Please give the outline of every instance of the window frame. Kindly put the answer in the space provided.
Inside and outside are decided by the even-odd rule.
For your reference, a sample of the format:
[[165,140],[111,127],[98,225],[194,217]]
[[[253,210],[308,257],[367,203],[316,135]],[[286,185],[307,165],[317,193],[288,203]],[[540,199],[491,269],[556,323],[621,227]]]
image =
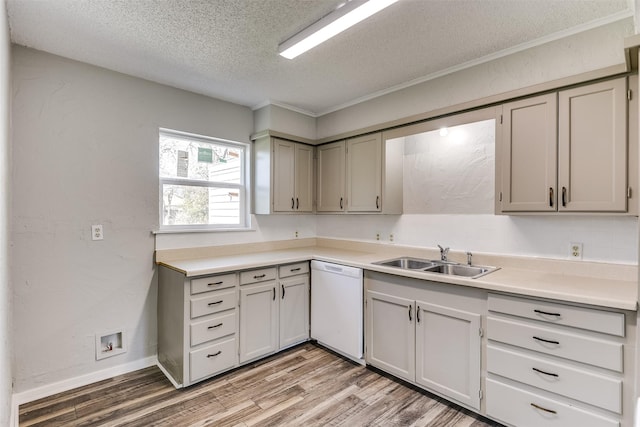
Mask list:
[[[158,151],[159,209],[159,233],[203,232],[220,231],[242,231],[251,230],[251,206],[250,171],[251,145],[246,143],[165,128],[158,128],[158,150],[160,146],[160,139],[162,135],[201,143],[214,144],[220,146],[225,146],[241,151],[240,168],[240,183],[236,184],[232,183],[182,178],[169,178],[161,176],[159,167],[160,157],[160,151]],[[164,196],[163,189],[164,185],[178,185],[203,188],[227,188],[237,190],[239,195],[239,224],[179,224],[175,225],[163,223],[164,203]]]

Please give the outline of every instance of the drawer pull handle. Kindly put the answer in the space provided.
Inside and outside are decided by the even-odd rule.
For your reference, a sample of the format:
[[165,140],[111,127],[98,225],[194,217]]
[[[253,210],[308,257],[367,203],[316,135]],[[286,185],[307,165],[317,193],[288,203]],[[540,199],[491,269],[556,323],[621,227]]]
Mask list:
[[553,414],[557,414],[557,411],[545,408],[534,403],[530,403],[531,406],[539,410],[547,412]]
[[550,340],[534,336],[533,335],[533,339],[543,342],[553,344],[558,345],[560,344],[559,341]]
[[260,275],[255,275],[253,276],[255,280],[256,279],[260,279],[265,277],[266,275],[267,274],[262,274]]
[[207,358],[215,357],[221,354],[223,352],[220,350],[215,353],[211,354],[207,354]]
[[543,311],[542,310],[534,309],[533,311],[536,313],[544,315],[553,316],[555,316],[560,317],[561,315],[560,313],[556,313]]
[[209,283],[208,282],[208,286],[213,286],[223,284],[223,281],[217,281],[219,282]]
[[209,306],[220,304],[224,301],[222,300],[217,301],[208,303],[208,307]]
[[299,271],[302,269],[300,267],[296,268],[290,269],[290,272],[294,272]]
[[546,372],[537,368],[533,367],[532,370],[539,373],[549,376],[556,377],[556,378],[560,376],[558,374]]
[[223,325],[223,323],[219,323],[219,324],[211,326],[210,326],[206,329],[214,329],[219,327]]

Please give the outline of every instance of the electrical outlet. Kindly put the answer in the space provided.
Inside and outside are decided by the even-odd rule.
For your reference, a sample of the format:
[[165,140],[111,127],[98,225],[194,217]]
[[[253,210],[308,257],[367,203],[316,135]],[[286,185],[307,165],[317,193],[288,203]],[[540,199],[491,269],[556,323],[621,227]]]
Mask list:
[[389,235],[389,239],[391,243],[392,242],[394,241],[394,235],[392,233]]
[[376,240],[379,241],[380,239],[380,233],[378,233],[380,232],[376,233]]
[[583,244],[580,242],[573,242],[571,243],[570,244],[570,248],[569,255],[570,259],[582,259],[583,249]]
[[101,225],[93,225],[92,224],[91,229],[92,240],[103,240],[104,237],[103,232],[103,226]]

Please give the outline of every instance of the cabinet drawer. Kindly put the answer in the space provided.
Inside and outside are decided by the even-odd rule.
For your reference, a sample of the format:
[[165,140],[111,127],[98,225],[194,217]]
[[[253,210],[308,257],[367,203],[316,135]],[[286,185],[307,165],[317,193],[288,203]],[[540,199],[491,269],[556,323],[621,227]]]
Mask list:
[[241,272],[240,275],[240,284],[242,285],[247,284],[267,281],[271,280],[275,280],[276,276],[276,267],[268,267],[270,268],[259,269]]
[[209,319],[197,322],[190,325],[190,340],[191,346],[196,346],[202,343],[220,338],[229,335],[234,334],[236,330],[236,313],[234,310],[233,312],[216,316]]
[[190,352],[190,381],[193,382],[203,378],[233,367],[237,364],[236,359],[237,359],[236,340],[234,338],[206,347],[202,349]]
[[585,363],[605,368],[619,372],[623,371],[623,344],[611,342],[573,333],[566,332],[556,329],[541,327],[509,320],[499,319],[489,316],[487,320],[487,335],[489,339],[536,351]]
[[299,263],[291,264],[279,266],[279,278],[283,278],[307,273],[309,272],[309,262],[303,262]]
[[520,427],[569,426],[592,427],[620,427],[619,421],[607,418],[573,406],[490,379],[486,380],[486,407],[487,415],[508,424]]
[[603,333],[624,337],[625,333],[625,319],[623,313],[614,312],[536,300],[493,294],[488,295],[488,310],[561,325],[570,326]]
[[536,357],[526,354],[489,345],[487,349],[487,371],[492,373],[584,402],[620,414],[622,410],[622,380],[594,373],[545,358],[544,356]]
[[237,302],[236,297],[236,290],[233,289],[204,294],[204,296],[196,298],[192,298],[190,302],[191,310],[191,318],[194,318],[227,310],[235,307]]
[[237,281],[235,273],[221,275],[209,276],[191,280],[191,295],[220,289],[232,287],[236,285]]

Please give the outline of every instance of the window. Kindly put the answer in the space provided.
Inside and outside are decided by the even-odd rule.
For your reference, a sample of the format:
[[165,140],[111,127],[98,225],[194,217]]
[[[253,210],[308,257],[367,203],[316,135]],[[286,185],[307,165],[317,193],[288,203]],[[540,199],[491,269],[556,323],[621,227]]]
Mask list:
[[246,182],[248,145],[240,143],[184,133],[160,128],[159,139],[160,216],[160,230],[211,229],[246,228],[249,226]]

